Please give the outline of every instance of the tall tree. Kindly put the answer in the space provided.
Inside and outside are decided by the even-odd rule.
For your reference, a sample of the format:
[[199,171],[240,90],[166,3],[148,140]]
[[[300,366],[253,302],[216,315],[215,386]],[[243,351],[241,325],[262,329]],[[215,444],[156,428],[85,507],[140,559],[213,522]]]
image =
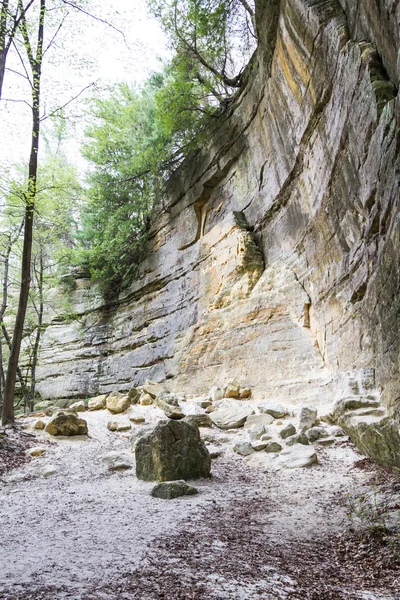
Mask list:
[[18,4],[21,15],[20,27],[31,72],[32,124],[30,157],[29,162],[27,187],[25,197],[24,239],[21,266],[21,281],[18,308],[14,328],[5,384],[2,420],[3,424],[9,424],[14,422],[14,399],[16,379],[27,305],[28,303],[31,278],[31,260],[33,237],[33,224],[37,187],[38,157],[40,134],[40,98],[42,67],[44,44],[44,32],[46,12],[46,0],[40,0],[40,7],[38,17],[35,42],[32,40],[22,0],[18,0]]

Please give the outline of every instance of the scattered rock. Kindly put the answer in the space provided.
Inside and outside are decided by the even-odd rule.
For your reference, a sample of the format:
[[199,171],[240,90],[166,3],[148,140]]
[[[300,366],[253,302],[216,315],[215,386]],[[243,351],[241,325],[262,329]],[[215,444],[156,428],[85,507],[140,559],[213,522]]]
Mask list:
[[296,434],[296,429],[293,424],[292,425],[291,423],[286,426],[279,432],[279,436],[284,440]]
[[211,399],[208,397],[198,397],[200,398],[195,398],[193,401],[195,404],[201,408],[205,409],[209,407],[212,403]]
[[256,440],[252,442],[251,443],[252,447],[256,452],[264,450],[267,446],[268,445],[268,441],[266,440]]
[[249,416],[254,413],[254,410],[248,406],[243,405],[241,402],[229,401],[221,405],[210,415],[213,422],[219,429],[233,429],[242,427]]
[[318,462],[316,452],[312,446],[305,446],[297,444],[291,448],[283,451],[279,458],[279,465],[283,468],[287,469],[302,468],[308,467]]
[[118,414],[122,413],[130,407],[130,401],[128,395],[124,395],[118,392],[112,392],[107,398],[106,403],[106,407],[110,412],[114,414]]
[[244,427],[247,428],[251,428],[255,426],[264,426],[266,427],[272,423],[273,423],[274,419],[270,414],[264,413],[266,414],[253,414],[249,416],[246,420]]
[[205,413],[209,414],[215,411],[215,408],[212,404],[205,409]]
[[146,422],[146,420],[144,416],[140,414],[133,414],[129,415],[129,420],[134,423],[137,424],[141,424]]
[[216,402],[223,399],[224,396],[223,391],[222,389],[217,386],[213,386],[211,389],[209,394],[212,401],[212,402]]
[[273,442],[268,442],[265,448],[265,452],[270,453],[278,453],[282,451],[282,447],[278,442],[272,441]]
[[247,456],[253,453],[255,451],[254,450],[250,442],[244,441],[238,441],[233,447],[234,452],[235,452],[243,456]]
[[138,478],[147,481],[157,480],[162,481],[169,481],[185,479],[194,479],[210,476],[211,459],[209,453],[200,437],[199,430],[185,421],[170,420],[159,423],[154,430],[138,440],[135,447],[136,465],[136,473]]
[[212,427],[213,423],[209,415],[205,414],[195,414],[191,415],[187,415],[184,420],[192,425],[196,426],[197,427]]
[[335,443],[336,439],[337,438],[331,437],[322,437],[324,438],[320,438],[315,442],[317,446],[321,446],[326,447],[331,446]]
[[146,380],[145,384],[142,387],[143,392],[146,394],[150,395],[152,399],[154,399],[161,394],[166,391],[162,384],[154,382],[150,380]]
[[46,450],[42,447],[32,447],[34,448],[29,448],[26,452],[26,454],[32,456],[32,457],[36,457],[40,456],[44,454]]
[[69,409],[58,411],[50,420],[44,430],[51,435],[56,436],[64,436],[87,435],[88,431],[87,422],[83,419],[78,418],[77,413]]
[[45,478],[49,478],[59,473],[59,469],[57,466],[49,464],[49,465],[44,466],[41,471],[41,475]]
[[309,441],[305,433],[304,432],[300,432],[286,439],[286,442],[287,446],[292,446],[296,444],[305,445],[305,446],[309,445]]
[[281,405],[266,401],[258,405],[258,408],[261,413],[269,414],[275,419],[282,418],[290,414],[287,409]]
[[198,490],[194,487],[187,484],[183,479],[179,481],[174,481],[162,482],[155,485],[151,491],[151,496],[156,498],[167,499],[172,499],[183,496],[193,495],[198,493]]
[[143,406],[148,406],[153,404],[153,397],[149,394],[145,393],[141,395],[139,400],[139,404]]
[[126,431],[131,429],[131,424],[129,420],[124,420],[122,421],[109,421],[107,425],[107,428],[111,431],[115,431],[119,432]]
[[232,398],[236,399],[239,398],[240,392],[240,386],[237,381],[233,380],[235,381],[230,382],[224,389],[224,397],[227,398]]
[[208,452],[209,450],[210,457],[211,459],[215,459],[219,457],[223,454],[223,449],[216,446],[212,446],[208,445],[207,448]]
[[261,439],[262,435],[266,433],[266,429],[264,425],[257,425],[250,429],[248,434],[251,441],[255,441]]
[[179,420],[184,418],[185,416],[180,407],[169,403],[165,401],[162,397],[158,397],[155,402],[158,407],[163,410],[166,416],[170,419]]
[[88,405],[88,410],[90,411],[101,410],[106,408],[106,403],[107,395],[100,395],[89,400]]
[[133,465],[133,457],[126,453],[115,451],[111,451],[101,457],[100,458],[101,462],[105,463],[109,471],[113,471],[131,469]]
[[241,390],[239,397],[239,399],[246,399],[251,397],[251,389],[249,388],[243,388],[245,389]]
[[80,401],[73,403],[70,407],[71,409],[76,411],[77,412],[82,412],[86,411],[86,407],[84,401]]
[[159,403],[166,404],[171,405],[169,406],[179,407],[179,401],[176,395],[172,394],[173,393],[163,391],[156,397],[154,403],[159,407]]
[[38,420],[34,425],[34,429],[37,430],[44,430],[46,426],[46,423],[41,420]]
[[300,409],[299,418],[298,429],[301,431],[305,431],[309,429],[314,426],[317,416],[317,409],[313,407],[305,406]]
[[128,397],[132,405],[137,404],[139,401],[141,393],[140,392],[137,388],[131,388],[131,389],[128,393]]
[[326,431],[328,435],[328,436],[337,437],[345,437],[346,435],[345,431],[340,427],[338,426],[332,425],[327,427],[326,426]]
[[328,437],[328,434],[325,428],[317,426],[313,426],[304,433],[310,442],[315,442],[319,439],[324,437]]

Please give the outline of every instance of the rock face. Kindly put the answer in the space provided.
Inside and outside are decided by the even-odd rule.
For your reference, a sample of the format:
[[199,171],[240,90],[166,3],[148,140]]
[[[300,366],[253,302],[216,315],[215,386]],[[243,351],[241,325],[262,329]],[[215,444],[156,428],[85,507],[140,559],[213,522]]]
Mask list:
[[375,370],[375,388],[383,393],[378,399],[386,412],[385,423],[353,420],[346,429],[364,452],[384,457],[397,441],[400,407],[399,323],[400,311],[399,142],[400,101],[395,87],[399,82],[399,3],[392,0],[288,0],[280,3],[256,0],[260,44],[249,69],[244,74],[244,88],[222,120],[209,145],[182,166],[171,179],[166,209],[153,219],[145,261],[140,266],[138,280],[120,296],[117,308],[108,312],[87,280],[79,280],[70,303],[80,322],[49,322],[43,340],[37,388],[44,397],[82,397],[140,386],[147,380],[167,382],[171,390],[187,390],[200,394],[222,381],[244,381],[258,401],[268,396],[276,402],[318,405],[338,396],[337,391],[349,370],[357,377],[367,369]]
[[65,436],[86,435],[88,432],[87,422],[83,419],[79,418],[75,412],[71,410],[60,410],[50,420],[44,430],[51,435],[56,436]]
[[142,437],[137,441],[135,449],[136,465],[136,474],[138,478],[147,481],[169,481],[185,479],[196,479],[210,476],[211,460],[209,453],[201,439],[197,428],[183,421],[171,420],[167,422],[160,422],[152,432]]

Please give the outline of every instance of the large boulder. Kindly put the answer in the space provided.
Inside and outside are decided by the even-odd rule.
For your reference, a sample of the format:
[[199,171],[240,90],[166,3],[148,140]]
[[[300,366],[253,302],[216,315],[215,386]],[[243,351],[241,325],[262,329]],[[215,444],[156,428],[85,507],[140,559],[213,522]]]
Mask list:
[[87,422],[83,419],[79,418],[75,411],[66,409],[58,411],[50,420],[44,430],[51,435],[56,436],[65,436],[86,435],[88,432]]
[[128,395],[125,395],[118,392],[112,392],[107,398],[106,403],[106,407],[110,412],[114,414],[118,414],[123,412],[128,409],[131,404],[130,400]]
[[195,479],[210,476],[211,458],[209,453],[201,439],[197,428],[184,421],[160,421],[153,431],[138,440],[135,447],[136,467],[136,474],[138,478],[147,481],[170,481],[186,479]]
[[215,411],[210,414],[211,419],[216,426],[221,429],[226,429],[239,428],[244,426],[244,424],[249,416],[254,413],[253,409],[241,401],[229,400],[221,403]]

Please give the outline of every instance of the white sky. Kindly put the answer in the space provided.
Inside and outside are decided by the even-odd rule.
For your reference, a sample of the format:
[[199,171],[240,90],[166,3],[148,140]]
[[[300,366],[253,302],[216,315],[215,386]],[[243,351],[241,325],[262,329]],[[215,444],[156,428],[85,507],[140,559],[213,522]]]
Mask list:
[[[43,69],[42,108],[44,112],[48,113],[67,102],[89,84],[95,82],[98,89],[103,90],[108,86],[120,81],[139,84],[153,71],[160,69],[160,56],[167,56],[166,41],[157,21],[147,13],[146,0],[90,0],[90,12],[102,19],[107,21],[123,32],[124,36],[110,27],[83,15],[78,16],[72,11],[56,39],[56,44],[49,51],[45,58]],[[3,99],[0,103],[0,169],[25,160],[29,157],[31,117],[29,107],[21,102],[16,103],[9,101],[29,97],[24,89],[24,80],[7,72],[3,93]],[[83,105],[81,99],[69,104],[68,111],[77,121],[74,139],[70,144],[70,157],[77,159],[79,143],[85,120],[81,118]],[[14,57],[7,65],[20,70],[20,66]],[[92,92],[86,92],[81,98],[87,97]]]

